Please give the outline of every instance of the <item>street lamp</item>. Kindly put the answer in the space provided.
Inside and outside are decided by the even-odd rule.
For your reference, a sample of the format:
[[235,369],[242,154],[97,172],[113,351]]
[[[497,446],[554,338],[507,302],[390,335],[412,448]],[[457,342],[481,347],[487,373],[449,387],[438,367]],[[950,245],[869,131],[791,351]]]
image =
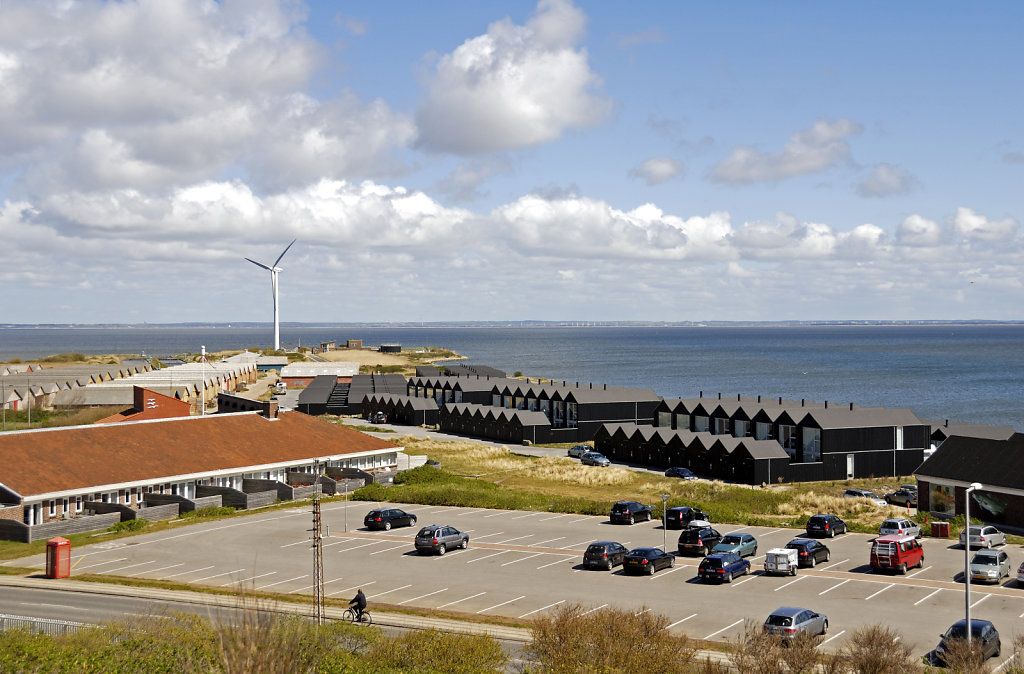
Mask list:
[[660,494],[663,502],[663,551],[667,553],[667,501],[671,495],[665,494]]
[[969,561],[970,539],[970,518],[969,514],[971,493],[976,490],[983,488],[980,483],[974,482],[965,491],[965,526],[964,530],[965,542],[964,548],[965,552],[964,563],[965,593],[965,611],[967,638],[968,644],[972,642],[972,636],[970,610],[971,606],[970,595],[970,574]]

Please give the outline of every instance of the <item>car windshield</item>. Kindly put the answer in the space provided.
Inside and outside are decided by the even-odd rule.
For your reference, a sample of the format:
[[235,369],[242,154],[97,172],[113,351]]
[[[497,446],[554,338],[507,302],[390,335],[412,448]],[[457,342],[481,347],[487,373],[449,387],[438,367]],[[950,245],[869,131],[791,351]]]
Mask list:
[[587,553],[604,553],[606,547],[602,545],[592,545],[587,548]]
[[723,565],[723,561],[718,558],[705,558],[700,565],[703,568],[718,568]]
[[792,618],[788,616],[774,615],[770,615],[765,623],[772,626],[787,627],[792,625]]
[[821,524],[826,522],[828,518],[818,516],[814,516],[810,518],[809,523],[817,524]]
[[723,544],[739,544],[742,542],[742,538],[737,535],[726,535],[721,542]]
[[435,535],[435,530],[425,528],[420,530],[416,537],[425,538],[431,538]]

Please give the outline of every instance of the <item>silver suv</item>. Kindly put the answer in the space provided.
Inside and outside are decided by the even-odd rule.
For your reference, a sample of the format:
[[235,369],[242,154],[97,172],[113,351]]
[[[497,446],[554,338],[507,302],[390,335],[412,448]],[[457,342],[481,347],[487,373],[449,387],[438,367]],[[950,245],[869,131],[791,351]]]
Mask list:
[[422,528],[417,534],[415,540],[415,550],[420,554],[435,553],[443,556],[447,550],[457,548],[464,549],[468,547],[469,537],[467,533],[461,532],[451,526],[431,525]]
[[966,535],[969,528],[970,542],[970,547],[978,547],[991,548],[996,545],[1006,545],[1006,535],[995,527],[990,525],[972,525],[961,531],[959,538],[959,545],[966,546],[967,542]]
[[891,518],[884,521],[880,527],[879,531],[879,535],[906,535],[921,538],[922,534],[920,526],[908,519],[902,518]]
[[803,632],[813,635],[824,635],[828,628],[828,620],[826,616],[808,609],[792,607],[781,607],[770,613],[763,626],[763,631],[768,634],[786,638],[795,638],[799,632]]

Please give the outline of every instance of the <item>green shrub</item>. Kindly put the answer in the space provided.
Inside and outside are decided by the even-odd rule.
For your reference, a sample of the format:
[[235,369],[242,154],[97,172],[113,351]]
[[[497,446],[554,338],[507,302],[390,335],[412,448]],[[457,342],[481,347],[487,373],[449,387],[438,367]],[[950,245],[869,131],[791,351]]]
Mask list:
[[425,464],[416,468],[403,471],[397,474],[394,481],[395,484],[413,484],[446,483],[451,482],[455,477],[430,465]]
[[498,641],[488,636],[456,634],[429,630],[407,633],[378,643],[367,652],[365,660],[385,671],[410,672],[434,672],[448,674],[467,674],[503,672],[508,659]]
[[56,354],[40,359],[40,362],[45,363],[50,363],[79,362],[87,360],[85,354],[78,352],[71,352],[73,353]]
[[387,488],[378,483],[374,482],[350,493],[348,498],[361,501],[383,501],[388,500]]
[[141,518],[137,518],[131,520],[118,522],[108,528],[108,531],[115,532],[132,532],[139,531],[146,527],[150,522]]
[[235,514],[236,508],[224,506],[207,506],[193,510],[181,513],[181,518],[185,519],[218,517],[229,516]]

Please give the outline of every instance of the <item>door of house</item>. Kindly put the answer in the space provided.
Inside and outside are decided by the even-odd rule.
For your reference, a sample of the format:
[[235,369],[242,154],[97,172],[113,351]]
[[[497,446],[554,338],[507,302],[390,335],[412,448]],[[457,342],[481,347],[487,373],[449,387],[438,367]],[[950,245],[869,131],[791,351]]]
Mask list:
[[851,453],[847,455],[847,479],[854,479],[855,475],[855,455]]

